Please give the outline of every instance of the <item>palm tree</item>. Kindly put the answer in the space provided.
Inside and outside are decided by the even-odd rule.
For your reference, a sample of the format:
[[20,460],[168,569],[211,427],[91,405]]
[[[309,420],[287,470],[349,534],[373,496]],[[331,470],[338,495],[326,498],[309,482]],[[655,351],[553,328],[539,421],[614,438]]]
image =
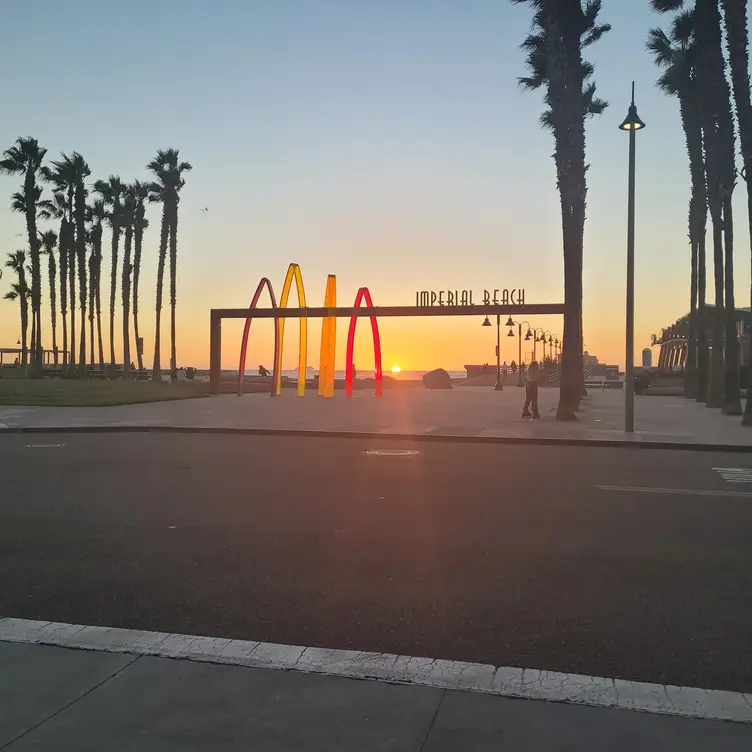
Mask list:
[[164,271],[168,242],[170,251],[170,290],[171,312],[171,377],[174,381],[177,377],[175,309],[176,305],[176,281],[177,233],[179,193],[185,183],[183,173],[192,170],[190,163],[179,161],[179,150],[175,149],[159,150],[155,158],[147,165],[147,169],[157,178],[153,186],[153,200],[161,202],[163,207],[157,280],[155,351],[153,374],[153,380],[161,380],[160,356],[161,338],[161,314]]
[[674,18],[670,37],[661,29],[650,30],[647,45],[657,65],[664,70],[657,82],[658,88],[664,93],[678,98],[680,113],[688,153],[691,182],[691,195],[689,203],[689,235],[691,251],[691,283],[686,395],[704,401],[707,395],[707,368],[708,362],[705,300],[706,278],[705,240],[707,215],[707,194],[699,97],[696,76],[693,68],[692,27],[692,13],[685,12]]
[[134,223],[134,247],[133,270],[133,306],[134,334],[136,342],[139,372],[143,370],[143,354],[142,349],[139,345],[138,304],[139,283],[142,253],[143,234],[149,223],[145,216],[145,205],[152,197],[152,188],[150,184],[135,181],[132,186],[135,200]]
[[[37,228],[37,203],[41,197],[41,189],[38,184],[46,149],[40,147],[36,139],[29,137],[17,139],[14,145],[3,152],[3,158],[0,162],[0,174],[17,175],[24,175],[23,192],[14,196],[13,209],[23,210],[26,220],[26,226],[31,259],[32,275],[31,293],[32,312],[36,329],[36,337],[31,344],[33,371],[35,375],[41,374],[42,362],[41,323],[41,289],[40,244]],[[23,196],[22,202],[17,205],[15,200],[16,196]]]
[[42,252],[47,255],[48,263],[48,273],[50,292],[50,310],[53,354],[55,367],[58,365],[58,351],[56,335],[56,318],[57,314],[56,301],[56,278],[57,268],[55,256],[55,251],[58,241],[58,236],[52,229],[40,234],[40,239],[42,247]]
[[130,375],[130,311],[131,277],[132,269],[131,256],[136,205],[135,189],[133,185],[127,184],[124,190],[122,208],[122,225],[125,229],[125,234],[122,275],[122,285],[121,289],[123,313],[122,319],[123,327],[123,378],[127,379]]
[[40,202],[40,215],[43,211],[45,218],[60,219],[60,229],[58,235],[58,249],[60,276],[60,303],[63,334],[62,354],[64,367],[68,366],[68,329],[67,325],[68,295],[67,291],[69,270],[70,248],[72,241],[72,226],[69,221],[69,209],[65,192],[57,189],[53,195],[53,200]]
[[18,281],[12,285],[11,292],[7,293],[5,297],[10,300],[19,299],[20,303],[21,335],[22,345],[21,365],[26,367],[28,354],[27,343],[28,321],[28,300],[30,293],[26,280],[26,253],[22,250],[18,250],[13,253],[8,255],[5,266],[15,272]]
[[[731,72],[731,78],[738,122],[743,165],[742,176],[746,182],[747,194],[748,230],[752,247],[752,103],[750,99],[749,57],[748,53],[747,0],[723,0],[723,5],[728,54]],[[748,364],[747,373],[747,398],[742,424],[752,427],[752,369]],[[752,287],[749,297],[752,301]]]
[[[51,162],[54,169],[43,168],[43,177],[54,185],[55,200],[61,207],[64,203],[67,214],[67,224],[64,248],[66,255],[65,266],[68,272],[66,285],[69,298],[71,319],[70,324],[70,336],[69,367],[74,370],[76,362],[76,264],[77,259],[76,238],[76,224],[74,214],[76,185],[78,180],[77,167],[72,158],[62,152],[60,160]],[[58,198],[58,194],[64,196],[64,202]],[[62,226],[60,243],[62,247]],[[64,266],[61,262],[61,274]]]
[[581,365],[582,343],[582,272],[586,192],[585,122],[588,117],[602,113],[608,104],[596,96],[592,76],[595,68],[582,57],[583,49],[599,40],[611,27],[607,24],[598,24],[601,0],[588,0],[583,8],[580,0],[511,0],[516,4],[527,2],[534,9],[533,30],[522,45],[527,54],[526,63],[530,75],[519,79],[520,85],[527,90],[545,89],[544,101],[547,107],[540,120],[542,126],[551,130],[554,138],[554,157],[561,208],[565,283],[565,305],[560,397],[557,420],[573,420],[583,392],[583,377]]
[[94,299],[94,304],[96,316],[97,341],[99,358],[98,362],[101,369],[104,363],[104,357],[101,324],[101,276],[103,224],[109,215],[102,199],[97,199],[88,208],[88,218],[92,225],[90,233],[92,248],[92,254],[95,259],[94,269],[95,279],[90,282],[90,294]]
[[112,230],[111,249],[110,319],[109,323],[110,339],[110,361],[113,372],[116,363],[114,325],[116,300],[119,244],[121,231],[121,199],[123,192],[124,186],[119,176],[111,175],[107,181],[97,180],[93,188],[101,197],[105,205],[109,210],[108,219]]

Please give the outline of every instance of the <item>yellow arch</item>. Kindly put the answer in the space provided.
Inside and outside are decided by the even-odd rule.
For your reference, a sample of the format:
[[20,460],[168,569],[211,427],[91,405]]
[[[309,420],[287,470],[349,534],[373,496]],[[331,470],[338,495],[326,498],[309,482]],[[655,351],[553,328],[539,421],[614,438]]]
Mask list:
[[[318,395],[326,397],[334,397],[334,368],[336,337],[336,316],[322,318],[322,328]],[[329,275],[327,279],[324,307],[329,308],[336,308],[336,275]]]
[[[284,282],[279,305],[280,308],[286,308],[294,278],[295,279],[299,308],[306,308],[305,292],[299,264],[291,263],[288,268]],[[297,395],[303,397],[305,392],[307,360],[307,316],[301,316],[300,321],[299,354]],[[283,344],[285,325],[285,318],[279,318],[279,344],[275,366],[275,392],[278,396],[281,391],[281,373]]]

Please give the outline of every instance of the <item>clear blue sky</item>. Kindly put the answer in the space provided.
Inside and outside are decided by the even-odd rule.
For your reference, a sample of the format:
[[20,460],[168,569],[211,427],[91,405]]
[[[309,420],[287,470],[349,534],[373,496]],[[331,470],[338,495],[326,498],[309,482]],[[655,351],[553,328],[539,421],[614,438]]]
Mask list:
[[[145,176],[143,166],[159,147],[175,146],[194,165],[181,204],[179,303],[182,361],[206,365],[209,307],[246,305],[259,277],[267,274],[279,288],[288,261],[301,263],[310,301],[321,302],[327,273],[337,273],[341,302],[349,302],[359,285],[369,285],[376,303],[412,303],[417,288],[526,287],[528,302],[554,302],[563,298],[560,226],[549,135],[539,129],[540,96],[521,93],[515,79],[525,71],[519,46],[530,25],[530,10],[501,0],[133,0],[128,2],[29,0],[1,5],[3,92],[0,144],[5,149],[19,135],[35,135],[54,158],[60,151],[82,151],[96,177],[118,172],[125,180]],[[626,113],[631,79],[636,81],[640,114],[650,127],[639,135],[637,346],[688,309],[687,168],[676,104],[653,89],[657,72],[643,46],[649,28],[661,21],[650,12],[648,0],[604,0],[603,17],[614,29],[591,51],[599,92],[612,106],[588,126],[589,194],[585,260],[585,342],[604,359],[623,364],[625,206],[627,139],[616,127]],[[478,322],[458,319],[447,325],[384,321],[385,359],[418,368],[493,360],[493,343]],[[738,305],[748,305],[749,258],[742,186],[738,187]],[[155,209],[147,238],[142,309],[149,330],[159,217]],[[23,220],[0,209],[2,255],[20,244]],[[0,302],[0,345],[17,336],[16,309]],[[0,198],[17,189],[15,178],[0,177]],[[318,327],[314,327],[309,362],[318,363]],[[297,361],[291,345],[285,348],[286,366]],[[535,322],[560,333],[560,321]],[[364,335],[359,341],[366,366],[368,343]],[[225,362],[235,362],[234,341]]]

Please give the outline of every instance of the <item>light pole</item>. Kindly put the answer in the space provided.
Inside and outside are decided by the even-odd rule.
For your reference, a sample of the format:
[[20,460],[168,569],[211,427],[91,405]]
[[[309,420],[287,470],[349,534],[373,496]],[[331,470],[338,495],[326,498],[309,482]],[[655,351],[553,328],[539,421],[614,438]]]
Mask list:
[[[544,360],[545,358],[545,336],[543,328],[536,328],[533,332],[533,359],[537,361],[536,352],[536,342],[544,342]],[[538,334],[540,331],[540,337]]]
[[[500,349],[500,314],[497,314],[497,337],[496,354],[497,358],[496,371],[496,379],[494,389],[497,390],[504,390],[501,381],[501,372]],[[487,315],[482,325],[484,327],[489,327],[492,325]]]
[[625,432],[634,433],[634,245],[635,223],[635,171],[636,131],[645,128],[645,124],[638,116],[634,98],[634,82],[632,82],[632,99],[627,116],[618,128],[629,132],[628,203],[626,309],[626,356],[625,379]]
[[518,325],[518,379],[517,386],[522,388],[523,382],[522,365],[523,361],[522,344],[522,325],[525,324],[528,328],[525,336],[525,340],[528,341],[531,337],[530,323],[526,320],[521,322],[514,321],[510,316],[505,325],[510,328],[507,337],[514,337],[513,333],[511,329],[514,325]]

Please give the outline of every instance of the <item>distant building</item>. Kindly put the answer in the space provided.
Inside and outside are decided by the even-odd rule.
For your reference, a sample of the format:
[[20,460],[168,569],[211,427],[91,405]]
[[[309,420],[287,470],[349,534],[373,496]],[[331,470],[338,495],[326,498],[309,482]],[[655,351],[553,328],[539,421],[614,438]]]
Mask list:
[[642,352],[642,366],[644,369],[648,369],[652,368],[652,350],[649,348],[644,348]]

